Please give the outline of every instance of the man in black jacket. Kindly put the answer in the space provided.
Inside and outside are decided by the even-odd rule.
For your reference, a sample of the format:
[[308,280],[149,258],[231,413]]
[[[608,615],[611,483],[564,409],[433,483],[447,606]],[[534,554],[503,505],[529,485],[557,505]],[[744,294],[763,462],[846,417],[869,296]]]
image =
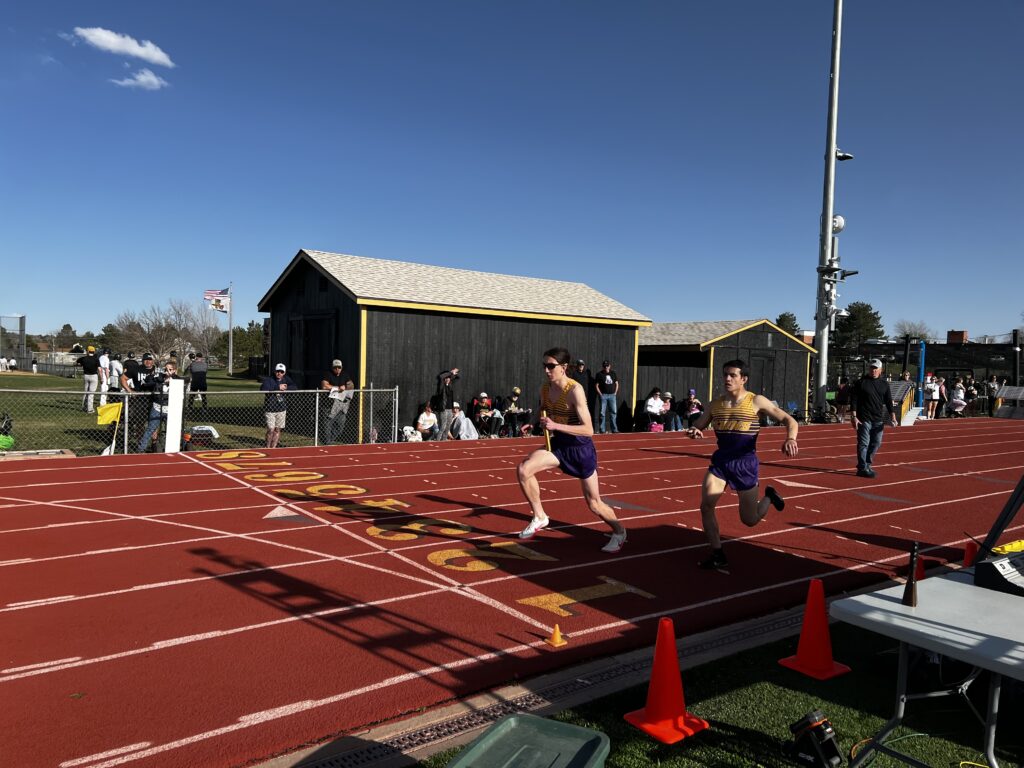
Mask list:
[[851,391],[851,404],[852,424],[857,434],[858,463],[856,474],[861,477],[875,478],[876,474],[872,467],[873,459],[882,442],[884,426],[887,420],[893,427],[898,424],[888,382],[881,378],[882,364],[880,360],[874,358],[870,363],[869,372],[856,382]]

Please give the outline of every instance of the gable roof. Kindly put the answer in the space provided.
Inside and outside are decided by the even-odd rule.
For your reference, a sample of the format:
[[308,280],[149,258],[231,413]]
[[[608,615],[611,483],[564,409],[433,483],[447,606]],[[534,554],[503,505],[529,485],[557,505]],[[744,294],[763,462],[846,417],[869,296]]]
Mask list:
[[261,312],[274,292],[299,262],[306,261],[327,275],[360,305],[398,306],[445,311],[489,311],[500,314],[617,321],[642,326],[650,325],[650,318],[582,283],[525,277],[302,249],[259,303]]
[[815,349],[796,337],[783,330],[767,319],[735,320],[676,323],[654,323],[649,327],[641,328],[639,332],[639,346],[698,346],[702,348],[714,342],[742,331],[764,324],[795,341],[810,351],[816,353]]

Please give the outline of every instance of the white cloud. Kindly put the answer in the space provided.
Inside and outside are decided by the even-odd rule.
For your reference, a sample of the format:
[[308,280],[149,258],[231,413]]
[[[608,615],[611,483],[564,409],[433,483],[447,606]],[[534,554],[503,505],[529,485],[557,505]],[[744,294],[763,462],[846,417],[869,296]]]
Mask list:
[[90,45],[100,50],[116,54],[138,58],[153,64],[172,68],[176,66],[167,54],[158,46],[150,41],[145,40],[140,43],[135,39],[129,36],[99,27],[89,28],[76,27],[74,31],[76,35]]
[[122,87],[137,88],[154,91],[169,86],[169,83],[155,74],[147,68],[143,68],[133,74],[130,78],[126,78],[122,80],[111,79],[110,82]]

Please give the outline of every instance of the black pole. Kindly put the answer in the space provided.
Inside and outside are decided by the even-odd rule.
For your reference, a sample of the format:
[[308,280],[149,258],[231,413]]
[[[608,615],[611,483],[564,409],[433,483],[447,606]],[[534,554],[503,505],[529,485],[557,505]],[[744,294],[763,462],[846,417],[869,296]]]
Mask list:
[[1015,386],[1021,386],[1020,369],[1020,350],[1021,342],[1019,329],[1014,329],[1012,336],[1013,341],[1012,346],[1014,351],[1013,374],[1013,381]]
[[909,372],[910,368],[910,351],[911,337],[905,334],[904,339],[903,371]]

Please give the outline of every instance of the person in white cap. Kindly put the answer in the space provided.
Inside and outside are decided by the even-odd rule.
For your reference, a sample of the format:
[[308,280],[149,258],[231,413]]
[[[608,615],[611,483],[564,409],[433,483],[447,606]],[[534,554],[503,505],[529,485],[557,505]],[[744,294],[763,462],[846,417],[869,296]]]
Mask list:
[[99,390],[100,378],[100,362],[95,353],[95,347],[90,345],[87,349],[87,354],[76,361],[76,365],[82,367],[83,371],[84,393],[81,409],[87,413],[94,413],[95,394]]
[[282,362],[275,365],[273,377],[265,377],[259,390],[267,392],[264,409],[267,429],[266,436],[266,448],[274,448],[278,446],[281,432],[286,425],[287,398],[281,392],[297,389],[295,383],[286,373],[286,367]]
[[492,399],[483,390],[473,402],[473,419],[480,435],[493,439],[498,437],[504,422],[501,412],[495,408]]
[[874,478],[876,474],[872,466],[874,457],[882,442],[884,428],[887,422],[893,426],[898,424],[888,382],[884,381],[881,377],[883,365],[879,359],[872,359],[869,364],[869,371],[855,383],[851,391],[851,406],[852,425],[857,434],[857,475],[861,477]]

